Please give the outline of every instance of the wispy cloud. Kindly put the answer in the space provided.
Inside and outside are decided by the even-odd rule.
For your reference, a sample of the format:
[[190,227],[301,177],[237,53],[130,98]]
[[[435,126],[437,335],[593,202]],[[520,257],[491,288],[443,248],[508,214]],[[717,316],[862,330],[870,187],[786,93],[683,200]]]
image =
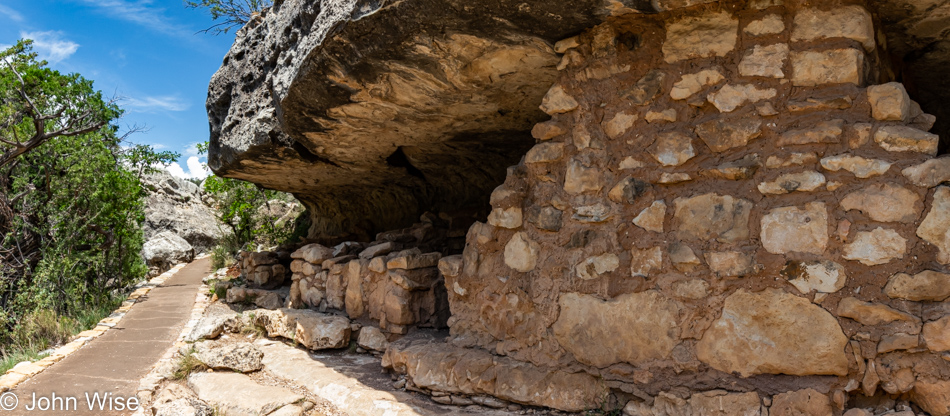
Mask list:
[[68,58],[77,51],[80,45],[74,42],[64,39],[64,34],[58,31],[28,32],[20,31],[21,38],[34,40],[33,47],[38,54],[40,58],[45,60],[52,64],[60,62]]
[[123,107],[134,109],[143,112],[168,111],[186,111],[190,106],[180,98],[173,96],[159,96],[155,97],[149,96],[140,98],[126,98],[122,100]]
[[0,15],[4,15],[9,19],[16,22],[22,22],[24,19],[20,13],[13,9],[7,6],[0,4]]
[[165,14],[165,9],[153,6],[151,0],[130,1],[120,0],[81,0],[86,4],[94,7],[113,18],[133,23],[167,35],[184,37],[193,35],[194,31],[183,25],[171,21]]

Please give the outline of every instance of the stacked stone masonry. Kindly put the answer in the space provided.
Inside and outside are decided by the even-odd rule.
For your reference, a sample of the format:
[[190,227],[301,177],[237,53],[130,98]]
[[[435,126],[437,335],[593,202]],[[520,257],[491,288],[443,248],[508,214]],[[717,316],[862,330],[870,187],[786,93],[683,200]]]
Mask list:
[[[928,132],[935,120],[911,100],[901,84],[890,81],[871,16],[861,4],[806,5],[756,0],[745,7],[692,7],[654,15],[627,14],[554,46],[562,56],[560,77],[540,105],[552,117],[532,130],[538,142],[492,194],[492,216],[471,227],[460,267],[445,274],[451,309],[449,345],[395,342],[385,364],[408,375],[416,386],[438,392],[493,395],[516,401],[574,411],[599,406],[609,392],[630,398],[626,414],[704,414],[714,401],[722,414],[765,414],[771,402],[771,414],[839,414],[849,407],[895,399],[908,401],[933,415],[950,415],[950,273],[950,186],[950,159],[936,158],[938,137]],[[540,379],[557,390],[520,397],[499,386],[510,376],[490,363],[519,370],[526,386]]]
[[[352,319],[370,319],[382,330],[363,331],[388,346],[382,365],[407,376],[410,388],[462,402],[496,399],[575,412],[618,402],[626,415],[830,415],[860,408],[893,408],[896,401],[936,416],[950,416],[950,186],[950,158],[936,158],[938,137],[928,132],[934,122],[891,75],[872,17],[860,2],[826,4],[756,0],[736,6],[713,6],[701,1],[671,2],[655,15],[627,14],[557,44],[560,76],[539,105],[552,118],[533,127],[537,143],[491,195],[491,214],[469,228],[463,255],[443,256],[381,234],[373,244],[343,243],[331,249],[314,243],[292,253],[289,307],[339,311]],[[255,253],[243,260],[249,283],[272,288],[285,278],[274,255]],[[448,327],[452,335],[444,341],[397,338],[413,327]]]

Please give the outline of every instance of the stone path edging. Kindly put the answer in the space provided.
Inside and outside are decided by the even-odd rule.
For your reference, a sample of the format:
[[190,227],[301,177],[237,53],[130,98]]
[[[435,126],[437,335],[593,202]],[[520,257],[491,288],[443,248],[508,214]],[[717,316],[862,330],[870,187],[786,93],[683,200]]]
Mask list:
[[[211,288],[203,283],[197,290],[195,302],[189,319],[181,331],[175,343],[171,345],[153,366],[151,371],[141,380],[135,393],[141,405],[132,416],[145,416],[145,409],[150,407],[152,395],[162,382],[170,376],[174,369],[178,352],[186,343],[184,338],[193,331],[195,326],[201,319],[206,309],[211,303],[210,298],[207,294]],[[208,277],[217,275],[216,271]]]
[[[47,356],[40,360],[33,362],[21,362],[0,376],[0,392],[5,392],[12,389],[22,382],[38,374],[81,348],[87,343],[97,338],[116,326],[138,301],[141,298],[150,292],[152,288],[159,286],[183,268],[190,263],[180,263],[158,276],[134,286],[134,290],[120,306],[108,316],[100,321],[94,328],[81,332],[74,336],[73,340],[66,344],[57,348]],[[210,255],[204,255],[193,258],[193,261],[204,258]]]

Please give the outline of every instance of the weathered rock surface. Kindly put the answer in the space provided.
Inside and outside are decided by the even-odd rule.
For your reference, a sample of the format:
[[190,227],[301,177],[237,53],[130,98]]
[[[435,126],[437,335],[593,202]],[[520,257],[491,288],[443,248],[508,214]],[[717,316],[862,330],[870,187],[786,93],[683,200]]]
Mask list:
[[143,182],[148,193],[145,203],[145,218],[143,229],[147,241],[165,231],[176,234],[185,240],[199,252],[212,248],[223,235],[222,226],[216,218],[212,209],[203,202],[205,195],[201,187],[189,181],[175,177],[162,169],[161,171],[144,175]]
[[215,410],[210,406],[198,399],[194,392],[180,385],[171,383],[165,386],[152,401],[151,405],[152,411],[155,416],[213,416]]
[[884,289],[884,293],[889,297],[899,299],[904,299],[914,301],[942,301],[950,297],[950,274],[927,270],[913,275],[902,273],[897,274],[891,277]]
[[597,382],[595,378],[585,373],[570,373],[559,370],[532,366],[503,357],[498,357],[481,350],[459,348],[437,343],[422,342],[396,345],[387,350],[383,360],[383,365],[398,372],[407,374],[416,386],[433,391],[449,393],[486,394],[517,403],[543,406],[571,412],[577,412],[594,407],[606,392],[605,386]]
[[[598,367],[603,367],[622,362],[637,364],[653,359],[667,358],[677,343],[677,312],[681,307],[677,302],[663,297],[658,291],[648,291],[640,293],[624,295],[606,302],[585,294],[569,293],[560,296],[560,315],[552,327],[557,341],[581,362]],[[643,310],[650,310],[651,314],[642,314]],[[600,340],[594,344],[590,340]]]
[[187,380],[188,385],[200,399],[219,409],[228,415],[247,416],[253,416],[266,415],[285,406],[301,401],[304,397],[288,389],[281,387],[260,385],[244,374],[221,372],[213,373],[192,373]]
[[262,366],[261,360],[264,354],[252,344],[247,342],[220,345],[213,341],[207,341],[195,344],[195,357],[204,364],[210,368],[217,369],[225,369],[232,370],[236,372],[245,373],[260,370]]
[[186,263],[192,261],[195,255],[195,250],[189,243],[175,233],[168,231],[164,231],[156,235],[150,239],[143,245],[142,254],[152,273],[156,275],[166,270],[179,263]]
[[726,299],[721,317],[713,324],[696,346],[697,355],[700,360],[723,372],[738,372],[745,376],[756,374],[788,374],[797,375],[830,374],[843,375],[848,373],[848,360],[843,349],[848,340],[831,314],[805,299],[776,290],[753,293],[740,289]]
[[821,202],[808,202],[804,208],[794,207],[775,208],[762,217],[761,224],[761,239],[763,247],[771,253],[781,254],[792,252],[799,252],[817,254],[823,253],[827,246],[829,239],[827,229],[828,220],[827,207]]
[[311,350],[342,348],[349,345],[351,328],[349,319],[339,316],[328,315],[309,310],[279,309],[274,311],[266,310],[255,310],[255,320],[267,330],[268,336],[285,338],[297,342]]

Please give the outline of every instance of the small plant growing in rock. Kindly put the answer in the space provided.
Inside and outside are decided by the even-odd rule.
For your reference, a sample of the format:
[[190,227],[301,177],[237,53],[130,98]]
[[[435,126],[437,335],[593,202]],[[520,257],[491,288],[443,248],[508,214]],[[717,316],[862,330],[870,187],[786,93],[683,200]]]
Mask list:
[[188,353],[180,357],[175,370],[172,375],[172,378],[176,380],[184,380],[193,372],[206,370],[208,367],[197,358],[194,354],[195,350],[192,348]]

